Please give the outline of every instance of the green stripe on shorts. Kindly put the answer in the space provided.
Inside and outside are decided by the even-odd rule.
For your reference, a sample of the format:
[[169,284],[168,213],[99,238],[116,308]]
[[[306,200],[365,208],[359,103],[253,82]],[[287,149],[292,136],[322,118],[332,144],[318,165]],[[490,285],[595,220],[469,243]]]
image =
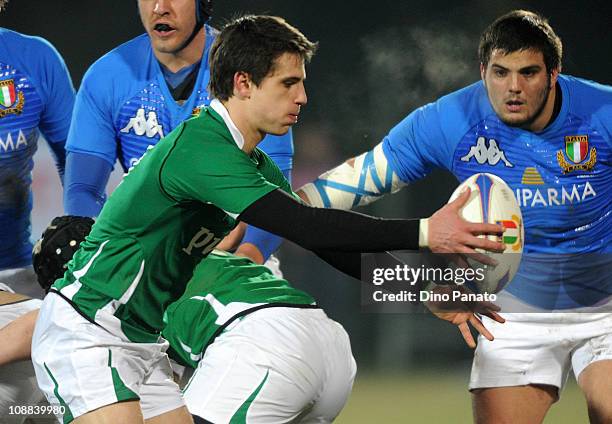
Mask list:
[[44,367],[52,381],[54,385],[54,394],[58,400],[61,406],[65,408],[63,416],[63,423],[66,424],[72,422],[74,418],[70,409],[63,399],[59,394],[58,388],[58,384],[56,380],[47,366],[46,363],[43,363]]
[[267,379],[269,374],[269,370],[268,370],[263,380],[253,393],[249,397],[240,407],[232,417],[230,420],[230,424],[246,424],[246,417],[248,410],[252,404],[255,398],[258,394],[262,388]]
[[109,348],[109,355],[108,366],[110,367],[114,388],[115,394],[118,401],[135,400],[140,399],[138,395],[129,389],[122,381],[120,377],[116,368],[112,366],[112,353]]

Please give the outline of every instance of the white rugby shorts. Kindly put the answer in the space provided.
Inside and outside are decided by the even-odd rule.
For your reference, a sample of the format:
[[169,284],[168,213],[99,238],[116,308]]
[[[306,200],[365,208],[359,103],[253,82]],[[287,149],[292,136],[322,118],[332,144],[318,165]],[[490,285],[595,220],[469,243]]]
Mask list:
[[483,316],[483,322],[496,339],[491,342],[480,336],[473,360],[469,389],[473,389],[536,384],[551,385],[557,387],[560,394],[572,368],[576,378],[590,364],[597,361],[612,359],[612,299],[600,306],[566,311],[546,312],[525,304],[509,293],[500,293],[497,303],[505,310],[534,311],[522,313],[500,313],[507,320],[503,325]]
[[140,398],[140,403],[144,418],[147,419],[184,406],[179,387],[173,380],[169,360],[165,352],[169,343],[165,341],[158,343],[135,343],[127,342],[85,319],[65,300],[55,293],[49,293],[43,303],[32,340],[32,358],[39,386],[46,396],[50,404],[64,406],[66,412],[59,419],[70,420],[101,407],[122,401]]
[[348,399],[356,372],[356,366],[351,351],[349,337],[341,325],[330,319],[319,309],[273,307],[262,309],[245,316],[231,325],[208,348],[184,391],[185,401],[191,413],[214,423],[243,422],[252,424],[278,422],[329,423],[338,415]]
[[[23,423],[27,417],[26,415],[15,414],[12,417],[9,410],[10,407],[45,405],[46,403],[43,393],[39,390],[37,385],[33,367],[31,361],[21,361],[0,367],[0,423]],[[39,308],[42,302],[38,299],[31,299],[3,305],[0,305],[0,328],[4,327],[17,318],[31,311]],[[0,290],[12,292],[8,286],[0,283]],[[2,343],[10,343],[10,340],[2,340]]]

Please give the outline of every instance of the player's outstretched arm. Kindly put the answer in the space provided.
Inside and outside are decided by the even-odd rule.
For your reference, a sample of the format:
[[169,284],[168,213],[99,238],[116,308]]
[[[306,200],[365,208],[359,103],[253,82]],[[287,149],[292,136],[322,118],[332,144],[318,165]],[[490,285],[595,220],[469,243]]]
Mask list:
[[[310,250],[335,250],[349,252],[377,252],[389,250],[414,249],[428,245],[420,231],[420,220],[392,219],[383,219],[348,211],[317,208],[304,205],[280,190],[274,190],[253,203],[240,215],[240,219],[250,224],[269,231],[294,242]],[[473,246],[494,251],[503,251],[503,244],[484,239],[479,239],[471,233],[491,233],[498,234],[502,232],[502,226],[490,224],[468,224],[464,222],[455,229],[438,228],[440,221],[447,219],[453,214],[457,215],[457,211],[468,198],[464,195],[458,201],[444,206],[437,215],[426,221],[421,220],[427,227],[427,241],[449,240],[453,241],[441,246],[463,246],[461,252],[473,251]]]
[[402,182],[392,169],[383,151],[382,142],[371,150],[348,160],[321,175],[314,181],[303,186],[295,192],[305,201],[312,206],[343,209],[349,209],[371,203],[388,194],[395,193],[407,184]]
[[33,310],[19,317],[4,327],[0,329],[0,340],[6,341],[10,342],[0,344],[0,366],[6,365],[13,362],[29,359],[31,354],[31,346],[32,336],[36,320],[38,316],[38,310]]

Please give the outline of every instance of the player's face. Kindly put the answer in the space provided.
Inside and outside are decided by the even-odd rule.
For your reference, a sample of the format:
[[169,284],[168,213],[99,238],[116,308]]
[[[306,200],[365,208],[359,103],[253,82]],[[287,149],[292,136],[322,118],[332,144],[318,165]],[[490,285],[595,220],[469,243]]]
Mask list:
[[303,59],[298,54],[285,53],[276,59],[274,68],[261,82],[259,86],[254,86],[250,98],[250,105],[252,121],[260,132],[278,135],[286,134],[290,127],[297,122],[301,107],[307,103],[307,98],[304,84],[305,76],[305,68]]
[[481,64],[481,75],[485,85],[491,105],[500,119],[507,125],[526,129],[532,131],[538,131],[544,128],[551,118],[554,107],[554,96],[550,95],[551,91],[555,86],[558,74],[557,69],[549,74],[546,69],[543,55],[540,51],[532,50],[524,50],[505,54],[498,50],[494,50],[486,69]]
[[138,0],[138,4],[141,18],[144,27],[150,38],[154,50],[161,53],[177,53],[184,48],[196,25],[195,6],[194,0]]

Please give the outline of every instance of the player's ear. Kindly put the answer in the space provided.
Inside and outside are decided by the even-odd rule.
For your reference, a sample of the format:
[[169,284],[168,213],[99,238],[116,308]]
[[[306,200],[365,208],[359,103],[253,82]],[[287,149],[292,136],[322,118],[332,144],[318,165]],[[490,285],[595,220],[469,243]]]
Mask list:
[[480,72],[481,78],[484,82],[485,78],[485,74],[486,68],[484,64],[482,63],[480,63]]
[[233,83],[234,81],[234,95],[241,99],[249,98],[251,94],[251,90],[253,86],[253,83],[248,73],[241,71],[234,73]]
[[556,68],[551,71],[550,85],[550,89],[551,88],[555,86],[560,72],[560,68]]

